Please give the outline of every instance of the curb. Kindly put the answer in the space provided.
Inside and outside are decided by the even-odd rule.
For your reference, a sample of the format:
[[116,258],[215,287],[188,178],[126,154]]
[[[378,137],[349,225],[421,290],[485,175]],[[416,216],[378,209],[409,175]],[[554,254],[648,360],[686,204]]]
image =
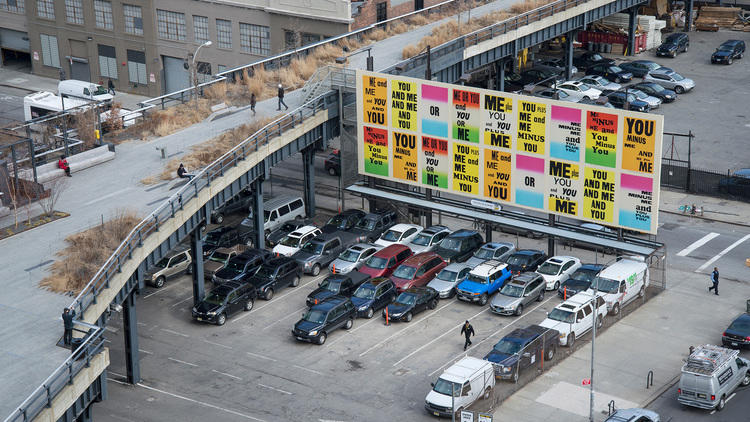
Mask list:
[[663,386],[655,390],[655,394],[644,402],[642,402],[641,407],[643,408],[647,408],[667,391],[675,385],[676,385],[681,375],[680,373],[672,378]]
[[716,222],[740,226],[745,227],[750,227],[750,224],[746,223],[725,220],[696,215],[684,214],[686,213],[672,211],[663,209],[659,209],[659,211],[665,213],[674,215],[685,216],[693,218],[696,218],[711,222]]

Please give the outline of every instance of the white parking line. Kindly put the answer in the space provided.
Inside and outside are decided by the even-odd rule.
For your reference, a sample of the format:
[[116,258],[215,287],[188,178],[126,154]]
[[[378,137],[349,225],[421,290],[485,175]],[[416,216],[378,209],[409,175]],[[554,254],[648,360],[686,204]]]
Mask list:
[[299,314],[300,312],[308,309],[307,306],[303,306],[305,307],[300,308],[297,310],[293,311],[288,315],[271,323],[262,329],[266,330],[270,328],[276,324],[276,323],[280,322],[289,318],[298,317],[299,319]]
[[229,349],[233,349],[231,346],[225,345],[218,343],[217,343],[207,340],[204,339],[203,341],[210,344],[225,348]]
[[191,337],[190,336],[186,334],[180,333],[169,329],[163,328],[161,328],[161,330],[169,333],[187,338]]
[[242,417],[246,419],[253,420],[261,422],[267,422],[262,419],[256,418],[252,416],[241,413],[233,410],[203,402],[173,393],[162,390],[146,385],[142,383],[138,383],[137,385],[146,389],[164,394],[169,396],[187,401],[207,407],[225,412],[233,415]]
[[713,232],[708,234],[703,237],[676,254],[676,256],[680,256],[683,257],[688,255],[698,248],[706,244],[706,243],[719,235],[718,233]]
[[257,312],[266,307],[276,303],[290,295],[300,291],[304,287],[315,281],[316,281],[328,274],[322,274],[307,282],[296,287],[289,287],[287,292],[281,295],[276,296],[266,303],[252,310],[256,312],[247,312],[240,316],[229,321],[231,323],[235,323],[252,314],[254,315],[258,313]]
[[726,399],[725,403],[728,403],[736,394],[736,392],[734,392]]
[[361,353],[358,355],[361,357],[384,344],[391,339],[396,336],[400,334],[413,327],[415,327],[420,323],[428,319],[446,307],[451,305],[456,302],[452,301],[436,310],[429,313],[429,315],[423,318],[418,321],[412,321],[408,326],[401,329],[395,333]]
[[172,308],[173,308],[180,305],[181,304],[194,298],[193,297],[192,295],[170,306]]
[[144,300],[148,298],[168,290],[169,289],[179,285],[180,284],[174,283],[164,287],[158,289],[154,292],[144,296],[143,298]]
[[271,358],[261,355],[256,354],[249,352],[245,352],[249,355],[258,358],[268,360],[274,362],[276,362],[276,359]]
[[444,364],[428,375],[430,377],[441,370],[445,367],[455,362],[457,358],[468,354],[470,351],[486,341],[495,336],[502,331],[510,327],[532,313],[535,310],[541,306],[544,305],[551,300],[557,296],[553,295],[547,299],[533,308],[526,312],[521,316],[515,319],[508,324],[502,327],[493,333],[477,343],[472,345],[468,350],[461,353],[452,358],[448,363]]
[[343,335],[337,337],[336,339],[331,341],[327,343],[329,348],[334,344],[339,341],[348,337],[348,335],[353,333],[366,326],[374,322],[381,320],[381,318],[373,317],[368,321],[350,330],[343,333],[342,332]]
[[144,353],[149,355],[153,355],[153,352],[147,351],[148,350],[139,349],[139,352]]
[[227,376],[228,377],[238,380],[242,381],[242,378],[235,376],[231,374],[226,373],[215,370],[212,369],[212,372]]
[[750,238],[750,234],[748,234],[731,245],[709,260],[698,268],[695,272],[701,272],[723,256],[742,243],[746,240]]
[[198,365],[180,360],[170,357],[167,359],[175,362],[180,363],[191,366],[196,367],[198,367]]
[[274,387],[259,383],[258,386],[276,391],[285,394],[290,395],[294,394],[293,393],[280,389]]
[[308,371],[315,374],[320,375],[324,375],[323,373],[318,371],[307,368],[301,366],[295,365],[291,365],[294,367],[303,370]]

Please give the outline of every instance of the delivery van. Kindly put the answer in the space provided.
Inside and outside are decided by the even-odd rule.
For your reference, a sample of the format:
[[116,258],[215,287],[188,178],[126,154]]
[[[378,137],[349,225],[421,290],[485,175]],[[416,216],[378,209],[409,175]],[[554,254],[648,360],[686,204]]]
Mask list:
[[591,286],[587,291],[590,296],[593,290],[598,287],[598,291],[604,294],[604,299],[607,304],[608,311],[613,315],[618,315],[622,307],[637,297],[643,297],[649,284],[649,273],[648,266],[643,257],[632,256],[623,258],[602,270],[599,274],[592,282]]
[[69,97],[80,98],[93,101],[111,101],[114,97],[113,95],[109,94],[107,89],[103,86],[89,82],[77,80],[64,80],[58,82],[58,95],[65,97]]
[[425,408],[427,412],[435,416],[448,417],[455,413],[456,419],[460,419],[460,412],[480,398],[488,399],[495,384],[495,378],[493,364],[485,360],[467,356],[445,370],[435,383],[431,383],[432,389],[425,398]]

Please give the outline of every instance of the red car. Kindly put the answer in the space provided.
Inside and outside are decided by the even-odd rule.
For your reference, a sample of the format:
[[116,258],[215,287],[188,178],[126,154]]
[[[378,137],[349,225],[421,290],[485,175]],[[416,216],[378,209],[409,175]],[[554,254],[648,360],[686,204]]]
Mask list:
[[420,287],[424,286],[435,277],[437,273],[447,265],[439,255],[433,252],[424,252],[415,255],[409,258],[400,265],[393,273],[390,278],[395,285],[398,292],[414,287]]
[[404,245],[398,244],[393,244],[378,251],[369,258],[359,270],[360,273],[370,275],[372,279],[379,277],[389,277],[398,266],[413,254],[410,248]]

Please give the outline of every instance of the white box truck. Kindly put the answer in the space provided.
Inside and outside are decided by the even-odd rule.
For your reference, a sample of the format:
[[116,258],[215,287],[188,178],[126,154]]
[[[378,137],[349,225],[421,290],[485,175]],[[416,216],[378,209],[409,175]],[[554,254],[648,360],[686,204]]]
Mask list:
[[460,412],[468,407],[479,398],[489,398],[492,389],[495,385],[495,379],[493,363],[481,359],[467,356],[445,370],[432,386],[432,390],[427,394],[425,401],[425,408],[427,412],[435,416],[450,417],[454,412],[460,419]]

